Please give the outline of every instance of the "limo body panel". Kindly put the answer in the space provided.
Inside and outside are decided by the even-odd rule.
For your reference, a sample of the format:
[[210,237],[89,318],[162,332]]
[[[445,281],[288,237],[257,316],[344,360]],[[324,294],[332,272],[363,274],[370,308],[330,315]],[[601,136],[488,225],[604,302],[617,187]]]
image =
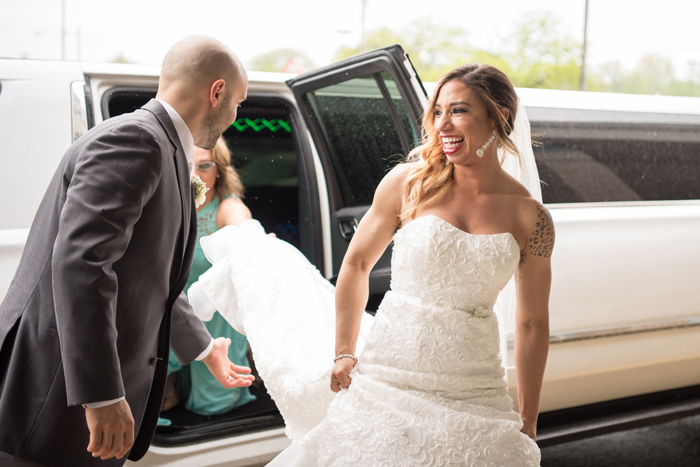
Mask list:
[[71,88],[74,82],[81,83],[84,77],[78,64],[66,62],[36,61],[0,59],[0,151],[4,176],[0,189],[0,296],[4,297],[17,268],[28,233],[36,211],[58,163],[72,141],[72,101]]
[[[700,334],[700,270],[700,248],[696,247],[700,232],[700,110],[697,98],[621,95],[524,89],[520,94],[527,108],[533,131],[544,141],[544,148],[534,150],[543,184],[543,197],[557,227],[557,243],[552,260],[553,276],[550,304],[550,350],[543,387],[541,413],[700,384],[700,345],[692,337]],[[517,386],[513,369],[508,370],[511,394],[516,394]],[[512,342],[509,359],[512,363]]]

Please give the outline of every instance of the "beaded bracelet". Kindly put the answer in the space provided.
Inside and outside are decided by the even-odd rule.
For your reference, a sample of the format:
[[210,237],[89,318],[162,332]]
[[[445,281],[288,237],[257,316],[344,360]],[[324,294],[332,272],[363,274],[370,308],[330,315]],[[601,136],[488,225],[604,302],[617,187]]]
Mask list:
[[356,361],[359,359],[355,356],[350,354],[343,354],[334,358],[334,363],[338,360],[344,358],[351,358]]

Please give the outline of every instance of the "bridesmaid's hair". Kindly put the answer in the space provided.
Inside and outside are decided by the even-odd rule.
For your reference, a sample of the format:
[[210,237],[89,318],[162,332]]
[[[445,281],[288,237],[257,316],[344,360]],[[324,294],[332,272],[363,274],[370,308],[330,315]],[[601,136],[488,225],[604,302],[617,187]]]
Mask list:
[[[409,172],[401,187],[402,208],[399,215],[401,225],[411,218],[419,207],[439,200],[447,191],[453,181],[453,165],[448,163],[438,133],[435,129],[435,108],[437,99],[443,86],[453,80],[461,81],[475,92],[485,104],[488,117],[496,122],[497,145],[505,147],[507,151],[519,156],[517,148],[509,137],[513,129],[518,106],[518,99],[511,81],[504,73],[491,65],[472,63],[456,68],[440,78],[423,117],[423,125],[421,145],[412,150],[406,158],[406,162],[412,164]],[[510,112],[507,120],[501,112],[502,107]]]
[[221,200],[231,195],[234,195],[242,199],[244,196],[244,187],[238,174],[231,164],[231,156],[230,151],[223,137],[220,137],[212,151],[212,155],[218,171],[219,178],[216,179],[214,190]]

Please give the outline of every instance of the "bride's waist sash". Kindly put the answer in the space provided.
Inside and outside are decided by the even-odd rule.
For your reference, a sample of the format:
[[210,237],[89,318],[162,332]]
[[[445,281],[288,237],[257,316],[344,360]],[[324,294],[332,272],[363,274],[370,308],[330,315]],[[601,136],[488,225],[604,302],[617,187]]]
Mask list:
[[[398,290],[392,289],[387,292],[381,305],[412,305],[416,308],[420,308],[422,313],[428,316],[448,314],[452,312],[458,312],[464,314],[463,318],[475,317],[476,318],[487,318],[495,316],[491,304],[475,304],[461,303],[451,300],[443,300],[443,297],[435,297],[431,296],[425,297],[410,291],[400,289]],[[389,302],[386,301],[389,297]]]

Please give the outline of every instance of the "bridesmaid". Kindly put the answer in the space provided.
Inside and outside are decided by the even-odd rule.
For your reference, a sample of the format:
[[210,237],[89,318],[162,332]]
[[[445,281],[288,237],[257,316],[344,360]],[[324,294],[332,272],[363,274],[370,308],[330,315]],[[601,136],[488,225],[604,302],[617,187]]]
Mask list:
[[[206,258],[200,244],[201,237],[210,235],[226,225],[239,225],[244,221],[252,218],[250,211],[242,201],[244,188],[237,173],[231,165],[229,148],[221,137],[213,150],[206,150],[194,146],[193,175],[197,175],[209,188],[206,194],[206,200],[197,210],[197,241],[191,271],[185,289],[186,293],[192,284],[212,266]],[[185,409],[203,415],[215,415],[224,413],[255,400],[248,387],[226,389],[217,382],[202,362],[196,360],[184,368],[171,350],[169,364],[169,380],[162,408],[164,412],[179,403],[175,383],[175,373],[179,372],[182,388],[180,392],[186,396]],[[217,311],[212,320],[204,323],[213,338],[222,337],[231,339],[229,350],[229,359],[239,365],[250,366],[247,356],[248,344],[247,338],[234,330]],[[161,418],[159,424],[168,426],[171,422]]]

